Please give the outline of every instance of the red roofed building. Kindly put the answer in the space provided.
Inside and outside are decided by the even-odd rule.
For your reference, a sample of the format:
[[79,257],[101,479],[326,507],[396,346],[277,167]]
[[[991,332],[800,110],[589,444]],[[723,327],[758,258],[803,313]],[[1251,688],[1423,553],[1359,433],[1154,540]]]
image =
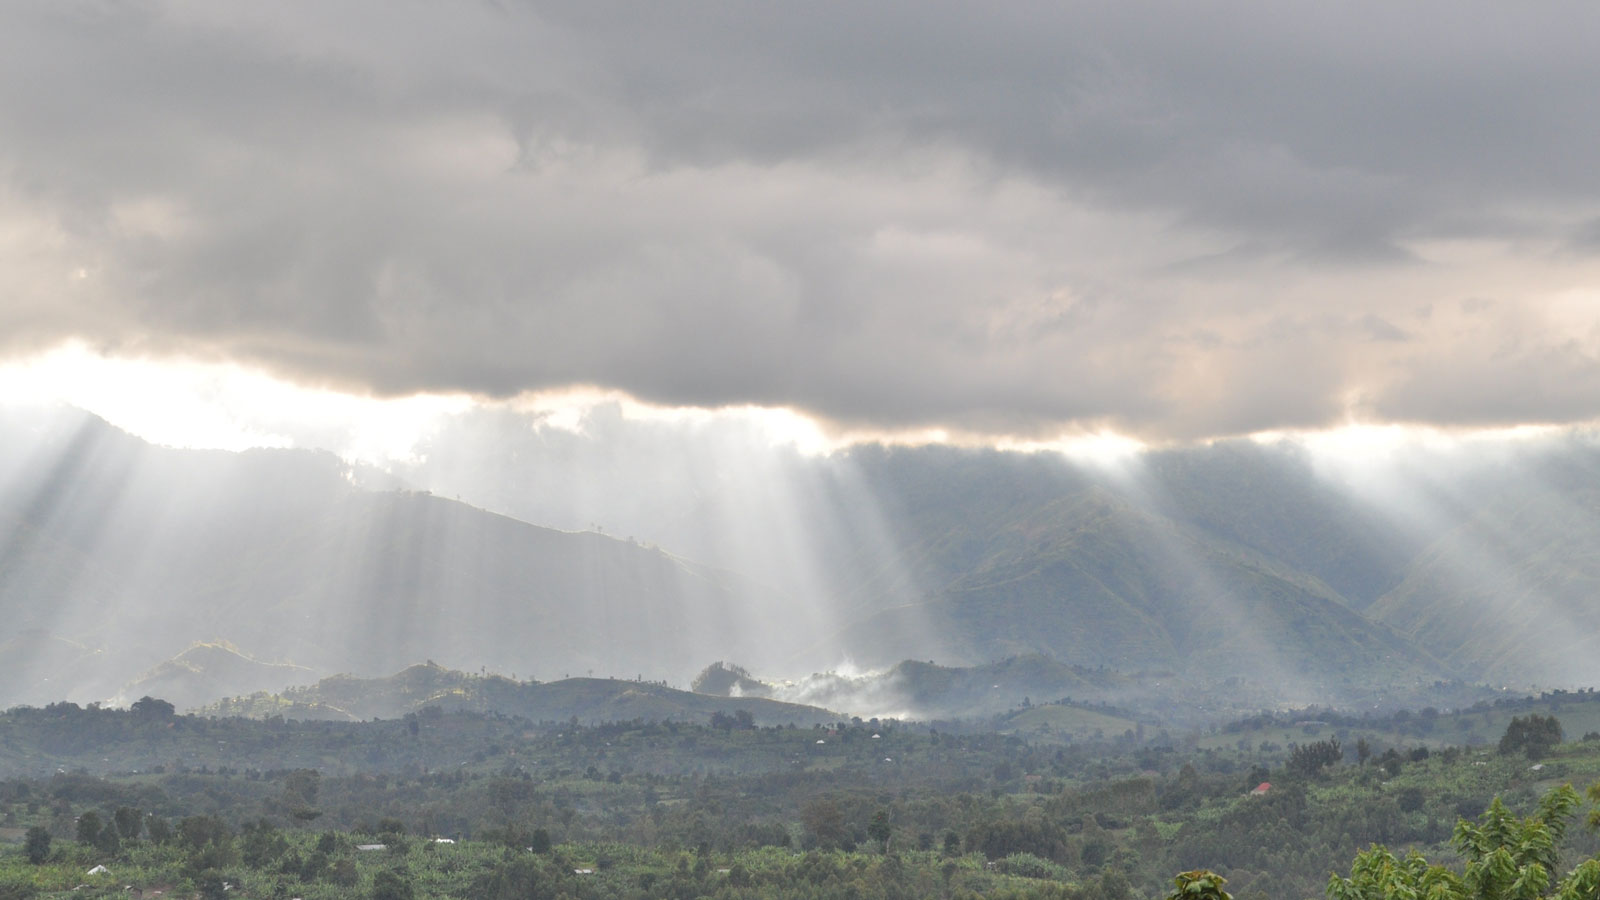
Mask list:
[[1263,782],[1249,792],[1252,795],[1265,795],[1271,788],[1271,784],[1268,782]]

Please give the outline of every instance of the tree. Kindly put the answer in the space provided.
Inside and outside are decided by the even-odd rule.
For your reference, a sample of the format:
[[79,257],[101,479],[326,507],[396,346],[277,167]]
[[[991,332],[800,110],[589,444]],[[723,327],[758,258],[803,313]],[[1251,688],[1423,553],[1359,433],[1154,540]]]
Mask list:
[[103,853],[110,856],[115,856],[121,853],[121,840],[117,829],[113,823],[106,823],[100,830],[94,842],[94,846]]
[[25,854],[30,863],[37,865],[41,864],[48,858],[51,847],[51,835],[44,827],[35,825],[27,830],[25,840]]
[[1175,889],[1167,895],[1167,900],[1232,900],[1232,895],[1223,890],[1222,886],[1226,883],[1226,879],[1208,870],[1194,870],[1178,874],[1174,879]]
[[[1576,867],[1559,883],[1553,882],[1567,825],[1579,805],[1578,793],[1568,784],[1547,793],[1534,814],[1522,819],[1508,811],[1497,796],[1476,824],[1460,819],[1451,843],[1467,862],[1461,875],[1427,860],[1415,850],[1402,859],[1379,844],[1356,856],[1349,878],[1333,875],[1327,889],[1328,900],[1388,900],[1392,898],[1417,898],[1421,900],[1536,900],[1545,896],[1565,900],[1591,900],[1600,896],[1600,858],[1589,859]],[[1600,789],[1590,788],[1590,797],[1600,797]]]
[[137,720],[148,721],[157,721],[171,719],[175,714],[175,708],[172,703],[146,695],[133,703],[130,707],[130,711]]
[[801,808],[800,815],[803,826],[822,848],[829,849],[839,846],[846,836],[843,814],[834,798],[824,796],[812,799]]
[[177,830],[181,842],[190,850],[199,850],[208,845],[218,845],[228,842],[231,837],[231,833],[226,823],[214,816],[209,815],[187,816],[178,823]]
[[1316,775],[1323,769],[1336,764],[1342,759],[1342,749],[1338,739],[1330,739],[1294,747],[1286,767],[1292,772],[1309,777]]
[[1463,879],[1474,896],[1488,898],[1514,898],[1543,896],[1557,870],[1561,842],[1565,836],[1567,823],[1579,805],[1579,795],[1570,785],[1564,785],[1546,794],[1534,815],[1521,820],[1508,811],[1497,796],[1476,825],[1461,819],[1458,823],[1451,843],[1467,861]]
[[1413,851],[1403,858],[1397,857],[1384,846],[1376,845],[1358,855],[1353,862],[1349,879],[1333,875],[1325,893],[1330,900],[1384,900],[1403,897],[1433,900],[1465,900],[1464,888],[1459,877],[1442,866],[1430,865],[1419,852]]
[[414,892],[412,885],[409,881],[393,871],[383,870],[376,873],[373,882],[373,900],[413,900]]
[[254,823],[248,823],[242,828],[241,856],[245,864],[253,868],[263,868],[281,858],[289,849],[288,842],[276,828],[264,818]]
[[889,841],[892,834],[892,827],[889,821],[888,812],[880,809],[873,816],[867,828],[868,836],[879,844],[883,852],[887,854],[889,847]]
[[76,824],[75,837],[77,843],[88,846],[93,846],[99,841],[102,828],[102,823],[98,814],[91,810],[83,813],[79,816]]
[[126,840],[136,840],[140,835],[142,828],[142,815],[138,809],[126,806],[121,806],[113,813],[113,821],[122,838]]
[[1538,759],[1547,755],[1562,740],[1563,734],[1559,720],[1554,716],[1531,714],[1526,717],[1514,717],[1499,742],[1498,749],[1501,754],[1510,754],[1522,752],[1530,759]]
[[314,807],[317,801],[320,778],[320,773],[312,769],[297,769],[284,778],[284,800],[290,806],[298,810]]

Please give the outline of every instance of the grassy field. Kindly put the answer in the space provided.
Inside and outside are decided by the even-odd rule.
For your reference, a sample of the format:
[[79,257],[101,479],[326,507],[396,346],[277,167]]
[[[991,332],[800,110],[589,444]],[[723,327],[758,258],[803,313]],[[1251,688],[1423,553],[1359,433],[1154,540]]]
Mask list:
[[1042,704],[1017,711],[1007,716],[1000,725],[1001,733],[1021,735],[1031,740],[1071,739],[1076,740],[1110,739],[1139,728],[1138,723],[1131,719],[1082,707],[1057,704]]

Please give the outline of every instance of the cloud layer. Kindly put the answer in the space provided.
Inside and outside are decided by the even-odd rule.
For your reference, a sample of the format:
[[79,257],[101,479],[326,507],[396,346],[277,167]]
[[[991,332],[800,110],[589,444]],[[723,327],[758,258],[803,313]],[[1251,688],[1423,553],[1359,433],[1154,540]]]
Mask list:
[[1588,420],[1600,415],[1600,117],[1596,111],[1598,9],[1586,6],[1355,3],[1320,9],[1240,3],[977,8],[965,3],[627,4],[575,3],[46,4],[0,11],[0,354],[24,354],[78,336],[111,353],[182,354],[255,363],[302,382],[382,393],[469,391],[498,397],[580,384],[619,389],[657,404],[789,406],[850,428],[939,428],[1035,436],[1082,428],[1179,438],[1371,420],[1475,425]]

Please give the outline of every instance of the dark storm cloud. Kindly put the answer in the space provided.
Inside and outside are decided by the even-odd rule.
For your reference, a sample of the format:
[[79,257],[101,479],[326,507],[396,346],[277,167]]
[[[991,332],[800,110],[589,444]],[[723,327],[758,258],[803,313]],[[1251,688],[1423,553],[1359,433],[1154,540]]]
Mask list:
[[[37,4],[0,12],[0,347],[17,353],[76,335],[112,352],[184,352],[237,357],[303,380],[389,393],[458,389],[500,395],[580,383],[615,387],[661,404],[788,404],[843,423],[882,427],[944,425],[1002,433],[1044,433],[1072,422],[1177,437],[1330,423],[1354,412],[1433,422],[1588,418],[1600,414],[1589,286],[1598,274],[1589,246],[1600,201],[1594,7],[1468,4],[976,6],[950,3],[623,4],[588,1],[538,4]],[[1504,295],[1494,327],[1473,323],[1463,299]],[[1519,354],[1492,345],[1511,326],[1523,342]]]

